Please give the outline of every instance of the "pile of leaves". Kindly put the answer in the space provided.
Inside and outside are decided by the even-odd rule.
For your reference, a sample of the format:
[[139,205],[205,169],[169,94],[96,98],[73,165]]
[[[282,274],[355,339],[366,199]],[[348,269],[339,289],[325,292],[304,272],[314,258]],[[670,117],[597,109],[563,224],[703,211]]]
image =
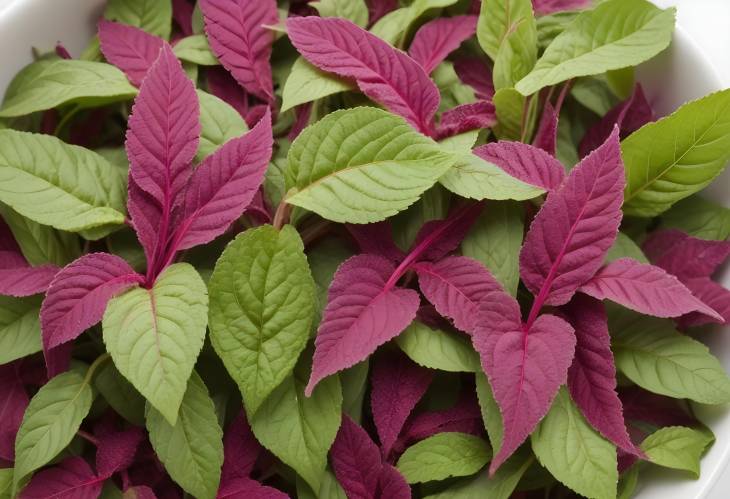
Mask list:
[[689,479],[715,437],[694,415],[693,405],[730,403],[730,380],[719,362],[694,335],[717,335],[730,316],[730,292],[711,279],[730,253],[730,211],[696,194],[720,174],[730,158],[730,90],[687,103],[659,121],[632,70],[670,45],[676,14],[643,0],[319,0],[109,0],[93,42],[76,58],[61,44],[20,71],[6,90],[0,116],[0,496],[75,498],[356,498],[360,499],[563,498],[575,493],[594,499],[630,498],[643,468],[662,465]]

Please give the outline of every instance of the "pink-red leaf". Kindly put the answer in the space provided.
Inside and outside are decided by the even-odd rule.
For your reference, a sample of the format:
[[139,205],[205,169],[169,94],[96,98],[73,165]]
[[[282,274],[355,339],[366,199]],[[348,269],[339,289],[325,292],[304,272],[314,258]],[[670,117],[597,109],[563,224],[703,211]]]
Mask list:
[[[18,258],[11,253],[7,252],[0,252],[0,295],[19,297],[29,296],[45,292],[56,274],[60,269],[54,265],[49,264],[36,267],[32,267],[27,264],[22,257]],[[23,265],[16,265],[22,260]]]
[[437,88],[420,65],[404,53],[395,49],[384,41],[347,20],[339,18],[304,17],[287,19],[287,28],[290,39],[299,52],[311,63],[324,71],[331,72],[345,78],[354,79],[363,93],[389,110],[403,117],[417,129],[426,135],[431,132],[433,118],[439,106],[440,96]]
[[602,264],[608,250],[614,242],[622,216],[621,208],[625,181],[625,175],[619,147],[618,131],[616,128],[607,142],[583,160],[574,168],[558,190],[549,193],[546,201],[532,223],[520,254],[520,275],[527,288],[537,297],[527,324],[534,320],[536,313],[543,304],[560,305],[567,303],[579,287],[591,278]]
[[101,50],[107,61],[122,70],[133,85],[140,86],[149,69],[158,57],[165,41],[163,39],[136,27],[110,21],[100,20],[98,27],[98,33]]
[[223,65],[248,92],[267,102],[274,100],[271,66],[269,61],[275,34],[267,26],[275,25],[279,22],[276,2],[272,0],[201,0],[199,4],[204,16],[205,28],[211,48]]
[[623,258],[608,264],[602,268],[587,282],[581,286],[580,291],[600,300],[608,299],[638,312],[659,317],[677,317],[692,312],[700,312],[722,322],[722,317],[692,294],[676,277],[655,266],[638,262],[630,258]]
[[591,0],[533,0],[533,7],[537,15],[547,15],[556,12],[585,8],[591,4]]
[[58,466],[46,469],[34,475],[30,482],[23,490],[20,495],[20,499],[46,499],[50,498],[85,499],[96,499],[99,495],[103,486],[104,477],[96,477],[89,465],[81,457],[70,457],[63,461]]
[[446,219],[430,221],[424,224],[418,232],[408,258],[417,261],[433,261],[438,260],[457,249],[481,213],[484,207],[484,202],[479,202],[454,210]]
[[405,256],[404,252],[395,244],[392,234],[392,228],[390,222],[386,221],[368,224],[347,224],[346,226],[349,232],[356,241],[362,253],[367,253],[381,256],[395,263],[402,261]]
[[173,14],[173,18],[179,27],[184,36],[189,36],[193,34],[192,19],[194,8],[192,4],[186,0],[172,0]]
[[341,425],[330,451],[332,466],[336,477],[349,499],[375,499],[382,466],[380,454],[377,447],[365,430],[355,423],[347,414],[343,414]]
[[575,356],[568,372],[568,386],[571,396],[589,423],[605,437],[626,452],[637,455],[641,454],[629,437],[624,420],[622,405],[617,393],[616,370],[611,349],[606,313],[601,303],[584,295],[578,294],[562,309],[576,332]]
[[458,58],[454,63],[454,69],[461,82],[471,87],[475,92],[477,98],[483,100],[491,100],[494,95],[494,88],[492,78],[492,72],[489,66],[481,59],[473,57]]
[[414,60],[420,64],[427,74],[431,73],[448,55],[459,47],[461,43],[475,35],[478,16],[465,15],[448,18],[439,18],[426,23],[417,31],[411,44],[408,53]]
[[[685,281],[684,283],[693,294],[706,305],[715,311],[724,319],[720,322],[726,323],[730,322],[730,291],[721,285],[708,278],[693,278]],[[683,328],[702,325],[709,323],[718,322],[705,314],[694,312],[680,318],[679,323]]]
[[263,119],[249,132],[243,136],[231,140],[205,159],[195,170],[186,188],[179,222],[175,223],[176,229],[174,244],[170,251],[180,250],[207,243],[223,233],[231,223],[240,217],[258,190],[272,154],[273,138],[271,126],[271,114],[267,111]]
[[122,431],[108,433],[98,436],[98,442],[96,457],[96,467],[99,477],[108,478],[113,474],[127,469],[132,463],[138,448],[144,437],[144,433],[142,429],[137,427],[132,427]]
[[210,92],[230,105],[240,113],[244,120],[249,110],[246,92],[235,80],[228,71],[221,67],[210,67],[207,72],[207,76],[208,88]]
[[369,24],[372,25],[385,15],[398,8],[398,0],[366,0],[369,12]]
[[143,277],[138,274],[122,259],[114,255],[103,253],[91,253],[81,257],[58,272],[50,286],[40,312],[40,319],[44,352],[76,338],[84,331],[101,320],[109,300],[123,291],[143,281]]
[[221,478],[222,483],[249,477],[262,448],[254,436],[242,410],[231,423],[227,429],[223,439],[224,447],[224,461],[222,469]]
[[394,287],[390,280],[395,271],[393,264],[381,257],[367,254],[354,256],[343,263],[336,272],[328,293],[328,303],[324,311],[315,342],[312,374],[305,392],[309,397],[319,381],[332,374],[352,366],[368,357],[379,346],[395,337],[407,327],[415,317],[420,301],[417,293],[413,290]]
[[550,155],[556,157],[559,111],[555,109],[548,100],[545,105],[541,119],[533,142],[533,146],[542,149]]
[[372,374],[371,407],[376,428],[380,441],[382,453],[384,457],[388,456],[403,427],[407,418],[425,393],[432,380],[432,372],[417,365],[401,353],[394,353],[381,356],[374,365]]
[[148,264],[148,266],[152,266],[157,246],[161,243],[158,232],[160,228],[159,226],[163,216],[162,208],[158,203],[151,195],[140,188],[136,183],[133,178],[128,178],[128,193],[127,208],[132,225],[135,230],[138,239],[144,250]]
[[436,131],[435,135],[438,140],[470,131],[483,129],[493,127],[497,122],[497,118],[494,105],[491,101],[482,100],[474,103],[460,105],[456,107],[446,111],[442,114],[440,123]]
[[0,459],[14,461],[14,446],[16,435],[29,402],[28,397],[19,374],[22,361],[0,365]]
[[656,231],[644,243],[643,248],[647,256],[653,263],[682,280],[695,278],[710,277],[715,271],[730,255],[730,241],[719,241],[705,240],[693,237],[675,229]]
[[490,464],[490,473],[494,473],[501,465],[524,441],[547,412],[560,386],[566,382],[568,369],[573,358],[575,343],[573,328],[562,319],[551,315],[540,315],[529,327],[522,325],[519,305],[514,298],[502,291],[497,291],[489,294],[484,301],[480,323],[472,338],[474,346],[480,356],[483,369],[487,375],[502,416],[504,431],[502,445]]
[[537,147],[517,142],[500,141],[481,146],[474,149],[474,154],[489,162],[494,164],[513,177],[531,185],[550,191],[557,189],[563,182],[565,175],[565,170],[561,163],[547,152]]
[[237,478],[225,483],[222,480],[217,499],[289,499],[288,495],[274,488],[262,485],[255,480],[247,478]]
[[431,302],[442,316],[450,318],[458,329],[471,334],[477,325],[481,304],[485,297],[491,293],[502,289],[500,285],[483,265],[479,262],[470,258],[459,256],[450,256],[434,263],[418,263],[414,267],[419,279],[420,288],[425,297]]
[[376,495],[377,499],[409,499],[412,497],[410,487],[401,473],[396,468],[389,464],[385,463],[382,467],[378,480],[377,491]]

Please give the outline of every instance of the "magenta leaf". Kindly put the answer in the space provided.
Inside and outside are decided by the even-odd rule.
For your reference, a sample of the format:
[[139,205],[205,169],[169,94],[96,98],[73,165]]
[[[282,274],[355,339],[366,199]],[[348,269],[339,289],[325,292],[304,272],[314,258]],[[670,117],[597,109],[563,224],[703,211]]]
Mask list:
[[540,315],[529,327],[522,324],[519,305],[516,300],[502,290],[489,294],[483,301],[480,325],[472,337],[473,343],[480,356],[483,369],[487,375],[502,416],[504,431],[502,445],[490,464],[490,473],[494,473],[501,465],[524,441],[547,412],[560,386],[566,382],[568,369],[572,361],[576,342],[572,327],[562,319],[551,315]]
[[170,253],[209,242],[224,232],[232,222],[239,218],[253,199],[261,184],[272,153],[273,139],[271,127],[271,114],[267,111],[263,119],[249,132],[243,136],[229,141],[203,161],[195,170],[185,190],[183,203],[180,213],[180,219],[173,224],[176,229]]
[[[722,322],[726,323],[730,322],[730,291],[721,285],[708,278],[693,278],[685,281],[684,283],[693,294],[706,305],[718,313],[722,318]],[[694,312],[680,318],[679,323],[682,328],[702,325],[718,321],[702,313]]]
[[143,277],[138,274],[122,259],[114,255],[103,253],[91,253],[81,257],[65,267],[54,277],[41,307],[40,318],[44,353],[64,343],[72,341],[87,329],[100,321],[108,303],[114,296],[133,286],[143,282]]
[[545,105],[541,119],[535,137],[533,141],[533,145],[543,150],[554,157],[556,156],[559,113],[559,110],[555,109],[548,100]]
[[496,165],[511,176],[531,185],[550,191],[558,189],[565,178],[565,170],[560,162],[544,150],[534,146],[517,142],[500,141],[475,148],[473,153],[487,161]]
[[392,228],[390,222],[386,221],[368,224],[347,224],[346,227],[359,246],[361,252],[381,256],[395,263],[402,261],[405,256],[403,252],[395,243],[392,236]]
[[207,76],[208,88],[210,92],[230,105],[239,112],[244,119],[248,113],[248,102],[246,92],[224,68],[220,67],[210,67],[207,72]]
[[44,355],[48,380],[59,374],[68,370],[70,366],[74,343],[73,342],[69,342],[50,349]]
[[441,259],[458,248],[481,213],[484,207],[484,202],[479,202],[462,207],[453,211],[446,219],[430,221],[424,224],[418,232],[408,257],[413,261],[420,261],[427,260],[432,261]]
[[153,198],[150,194],[141,189],[132,178],[128,178],[128,193],[127,208],[132,225],[137,235],[137,237],[145,252],[148,268],[154,264],[154,260],[156,248],[159,243],[158,238],[159,223],[162,218],[162,208]]
[[387,458],[409,415],[425,393],[432,380],[432,372],[417,365],[401,353],[390,353],[380,357],[374,365],[371,380],[371,407],[376,428],[380,441],[383,456]]
[[98,26],[98,33],[101,50],[106,60],[123,71],[132,84],[139,87],[150,68],[158,57],[165,41],[163,39],[136,27],[109,21],[101,20]]
[[528,326],[533,322],[542,304],[559,305],[567,303],[578,288],[591,278],[603,263],[606,254],[616,238],[622,215],[621,209],[625,177],[620,151],[617,128],[605,144],[581,161],[573,170],[558,190],[551,192],[530,227],[520,254],[520,275],[526,286],[536,297],[528,322]]
[[330,451],[331,462],[336,477],[349,499],[375,499],[382,468],[382,461],[377,447],[365,430],[355,423],[347,414],[343,414],[341,425]]
[[478,16],[465,15],[448,18],[438,18],[423,25],[416,33],[410,46],[408,53],[415,61],[419,63],[426,73],[430,74],[448,55],[459,47],[461,43],[475,35]]
[[532,3],[536,14],[541,15],[548,15],[557,12],[585,8],[591,4],[591,0],[533,0]]
[[608,299],[640,313],[661,317],[677,317],[692,312],[700,312],[722,322],[722,317],[692,294],[676,277],[655,266],[638,262],[630,258],[623,258],[608,264],[602,268],[587,282],[580,287],[580,291],[600,300]]
[[420,288],[424,295],[435,307],[440,314],[453,320],[455,327],[463,331],[471,334],[477,325],[481,304],[485,297],[491,293],[502,289],[500,285],[483,265],[479,262],[470,258],[459,256],[450,256],[434,263],[418,263],[413,267],[418,276]]
[[410,487],[401,473],[396,468],[389,464],[385,463],[382,467],[378,481],[376,495],[377,499],[409,499],[412,497]]
[[173,18],[179,27],[184,36],[189,36],[193,34],[192,19],[194,8],[192,4],[186,0],[172,0]]
[[600,120],[587,131],[579,146],[580,155],[585,156],[605,141],[612,131],[614,126],[618,126],[622,139],[655,119],[654,113],[645,96],[641,85],[637,84],[631,97],[613,108]]
[[603,305],[594,299],[578,294],[562,309],[575,331],[576,341],[575,356],[568,372],[568,387],[572,398],[589,423],[606,438],[628,453],[642,456],[641,451],[636,448],[630,438],[625,425],[621,402],[616,391],[616,370],[612,353],[606,315]]
[[626,420],[645,422],[658,427],[673,426],[685,426],[692,427],[697,426],[698,421],[684,410],[685,402],[665,396],[652,393],[637,386],[620,388],[619,396],[622,403]]
[[398,277],[392,263],[381,257],[367,254],[354,256],[343,263],[336,272],[328,293],[328,301],[316,337],[312,373],[305,392],[309,397],[319,381],[328,376],[364,360],[379,346],[395,337],[407,327],[415,317],[420,299],[416,291],[395,287],[392,275]]
[[279,21],[276,2],[272,0],[201,0],[199,3],[205,19],[205,28],[211,48],[223,65],[246,91],[268,102],[274,101],[271,66],[269,61],[275,34],[267,26],[276,25]]
[[58,466],[46,469],[34,475],[29,484],[24,488],[19,497],[25,499],[71,498],[76,499],[96,499],[100,494],[105,478],[96,476],[90,466],[81,457],[70,457],[61,462]]
[[324,71],[331,72],[345,78],[354,79],[363,93],[390,111],[403,117],[423,134],[430,134],[434,116],[439,106],[440,96],[437,88],[420,65],[405,54],[395,49],[384,41],[347,20],[339,18],[304,17],[287,19],[288,35],[297,50],[311,63]]
[[454,69],[461,82],[471,87],[475,92],[477,98],[483,100],[492,100],[495,91],[492,79],[492,73],[490,67],[481,59],[473,57],[459,58],[454,63]]
[[[22,257],[19,259],[14,256],[9,256],[8,252],[0,252],[0,295],[19,297],[25,297],[45,292],[60,268],[49,264],[36,267],[32,267],[27,264]],[[24,263],[21,265],[15,265],[20,261]]]
[[14,445],[17,433],[29,402],[28,397],[18,372],[22,365],[22,360],[11,364],[0,365],[0,459],[8,461],[14,461]]
[[497,119],[494,104],[490,101],[483,100],[473,103],[460,105],[456,107],[446,111],[442,114],[440,123],[435,134],[437,139],[441,139],[474,130],[478,130],[492,127],[497,123]]
[[263,485],[253,479],[245,478],[237,478],[225,483],[222,482],[216,499],[224,499],[228,498],[233,499],[289,499],[288,495],[274,488]]
[[366,0],[369,12],[369,24],[372,25],[385,15],[398,8],[398,0]]
[[710,277],[715,271],[730,255],[730,242],[705,240],[693,237],[675,229],[656,231],[644,243],[643,248],[647,256],[653,263],[682,280],[705,277]]
[[243,411],[241,411],[230,424],[225,433],[223,442],[224,444],[224,461],[222,469],[221,478],[222,483],[233,481],[236,479],[244,479],[249,477],[254,467],[256,461],[262,450],[261,446],[255,438],[246,419]]
[[107,478],[115,473],[126,470],[132,463],[138,448],[144,437],[144,431],[140,428],[136,427],[132,427],[123,431],[107,433],[97,437],[99,442],[97,447],[96,462],[96,466],[99,477]]

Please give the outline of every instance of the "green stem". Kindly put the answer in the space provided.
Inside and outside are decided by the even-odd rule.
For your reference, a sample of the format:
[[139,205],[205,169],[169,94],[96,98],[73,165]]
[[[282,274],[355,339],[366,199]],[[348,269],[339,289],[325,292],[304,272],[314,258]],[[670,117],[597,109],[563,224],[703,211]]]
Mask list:
[[111,358],[109,353],[105,353],[100,356],[92,363],[87,372],[84,379],[84,384],[90,384],[93,376],[95,372],[100,366]]

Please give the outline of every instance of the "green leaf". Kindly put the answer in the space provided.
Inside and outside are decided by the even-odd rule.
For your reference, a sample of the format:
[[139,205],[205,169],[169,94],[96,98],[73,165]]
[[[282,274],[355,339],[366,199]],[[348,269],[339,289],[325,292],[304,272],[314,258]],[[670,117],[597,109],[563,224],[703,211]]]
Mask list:
[[172,5],[171,0],[108,0],[104,15],[106,19],[117,21],[140,28],[150,33],[166,39],[170,38],[172,18]]
[[558,393],[549,412],[531,435],[532,447],[539,461],[555,478],[574,491],[584,496],[594,499],[612,499],[616,497],[618,476],[616,448],[609,442],[603,439],[586,421],[571,399],[566,389],[562,387]]
[[80,250],[78,239],[75,235],[69,233],[57,231],[51,227],[39,224],[19,214],[7,206],[0,204],[0,214],[9,227],[20,248],[23,255],[30,264],[34,266],[50,263],[60,266],[64,266],[79,256]]
[[433,141],[417,132],[401,118],[382,110],[366,107],[332,112],[314,125],[305,129],[293,143],[288,155],[287,187],[294,190],[287,197],[286,202],[315,212],[323,217],[336,222],[369,223],[383,220],[403,210],[413,203],[445,173],[454,161],[454,155],[445,152]]
[[105,63],[68,59],[56,59],[54,60],[42,60],[29,64],[18,73],[8,88],[0,112],[0,117],[15,117],[53,108],[65,104],[77,103],[84,106],[98,106],[115,101],[131,99],[138,91],[128,81],[124,74],[114,66]]
[[515,83],[530,72],[537,59],[537,27],[530,0],[482,0],[481,7],[477,28],[477,38],[482,48],[494,62],[493,76],[496,89],[513,87]]
[[266,225],[243,233],[227,246],[217,263],[209,284],[211,299],[209,322],[212,344],[241,391],[248,414],[253,415],[268,396],[291,372],[308,339],[315,311],[315,288],[299,233],[291,226],[285,226],[281,231]]
[[579,13],[575,11],[558,12],[548,15],[541,16],[536,19],[538,42],[538,48],[543,51],[575,18]]
[[465,335],[433,329],[415,320],[407,329],[396,338],[397,344],[413,361],[420,365],[428,368],[451,372],[479,372],[481,368],[479,358]]
[[25,413],[15,441],[15,457],[14,488],[16,489],[28,475],[48,463],[70,443],[90,409],[93,398],[93,393],[87,379],[77,372],[72,370],[55,376],[34,395]]
[[314,101],[337,93],[356,89],[355,85],[333,74],[322,71],[308,62],[302,57],[298,57],[292,67],[283,89],[282,97],[283,101],[281,111],[282,113],[298,105]]
[[52,136],[7,130],[0,132],[0,200],[20,214],[38,223],[69,231],[79,231],[111,224],[122,224],[124,220],[126,190],[124,178],[120,171],[97,154],[84,148],[66,144]]
[[328,469],[322,476],[321,485],[317,494],[313,493],[312,490],[301,477],[297,476],[296,485],[297,495],[298,499],[347,499],[346,493],[340,485],[333,472]]
[[487,464],[491,457],[491,449],[485,440],[473,435],[454,432],[443,432],[425,439],[408,448],[398,460],[397,467],[408,483],[418,483],[436,480],[441,480],[454,476],[468,476],[474,474]]
[[332,376],[319,383],[311,397],[304,397],[304,388],[309,376],[311,355],[305,354],[292,375],[286,378],[266,400],[254,416],[249,414],[249,419],[253,432],[260,443],[286,464],[294,469],[309,485],[314,490],[320,490],[327,461],[327,454],[339,428],[341,420],[342,395],[338,376]]
[[10,499],[11,497],[13,481],[13,468],[2,468],[0,471],[0,498],[5,499]]
[[146,425],[152,447],[172,479],[187,492],[199,499],[214,499],[219,486],[223,456],[222,430],[219,426],[213,402],[203,381],[194,370],[189,379],[176,423],[172,426],[164,416],[148,404],[146,414]]
[[461,82],[454,69],[453,63],[449,61],[444,61],[432,72],[431,77],[436,84],[441,95],[441,100],[438,111],[443,112],[463,104],[473,103],[476,99],[475,93],[473,88]]
[[514,87],[524,95],[530,95],[545,87],[577,77],[599,74],[609,71],[637,65],[655,56],[669,45],[673,34],[676,8],[661,10],[646,0],[607,0],[594,9],[581,12],[547,48],[531,72]]
[[495,92],[493,98],[498,124],[493,129],[497,137],[501,140],[520,140],[522,133],[522,125],[523,113],[525,105],[525,97],[512,88],[501,88]]
[[224,101],[213,95],[198,89],[197,93],[200,104],[200,116],[201,132],[199,146],[195,160],[200,161],[213,152],[229,140],[243,135],[248,129],[244,120],[234,108]]
[[368,386],[369,361],[367,359],[339,373],[339,377],[343,395],[342,410],[347,414],[356,422],[360,425],[362,417],[362,410],[365,396]]
[[678,426],[661,428],[647,437],[642,443],[640,447],[646,454],[650,462],[664,467],[688,471],[693,474],[696,479],[700,477],[700,459],[706,448],[713,440],[710,436],[700,431],[690,428]]
[[174,46],[173,51],[177,58],[184,61],[204,66],[215,66],[220,64],[218,60],[212,51],[205,35],[201,34],[190,36],[183,38]]
[[669,116],[641,128],[622,142],[622,154],[625,165],[627,181],[623,211],[627,215],[651,217],[661,214],[678,201],[701,190],[722,172],[730,159],[730,90],[724,90],[686,104]]
[[488,204],[484,212],[478,219],[461,245],[462,254],[480,261],[512,296],[516,295],[519,282],[519,254],[522,244],[524,228],[523,223],[524,215],[522,205],[512,202],[499,202]]
[[581,78],[577,79],[572,86],[570,91],[572,96],[582,105],[599,116],[605,116],[619,101],[609,88],[605,78],[602,76]]
[[0,296],[0,365],[5,364],[32,354],[41,351],[41,336],[39,320],[40,309],[42,298],[38,296],[23,298],[15,298],[7,296]]
[[338,17],[347,19],[361,27],[365,28],[368,24],[369,16],[368,8],[364,0],[320,0],[309,4],[317,10],[321,17]]
[[208,296],[206,286],[195,269],[187,263],[179,263],[170,266],[160,275],[151,290],[140,287],[132,289],[110,301],[103,318],[103,338],[118,370],[171,424],[175,424],[190,374],[203,344],[206,330],[208,311]]
[[387,14],[380,19],[371,27],[370,31],[377,36],[393,45],[400,47],[411,28],[416,21],[431,9],[447,7],[457,3],[458,0],[414,0],[409,6],[397,9]]
[[661,221],[662,228],[673,228],[678,229],[692,236],[703,239],[724,241],[730,237],[730,209],[716,203],[707,200],[700,196],[696,195],[680,201],[667,211],[662,214]]
[[613,345],[616,367],[629,379],[643,388],[652,392],[676,398],[685,398],[707,404],[721,404],[730,402],[730,380],[719,361],[709,351],[705,345],[675,331],[672,321],[642,316],[622,309],[619,314],[612,307],[609,316],[609,325],[613,338]]
[[639,466],[634,465],[622,475],[619,481],[617,499],[633,499],[635,491],[638,484],[639,472]]
[[606,254],[605,261],[607,263],[623,258],[631,258],[640,262],[648,264],[649,261],[641,249],[629,236],[622,232],[619,232],[613,245]]
[[424,224],[430,221],[447,218],[449,212],[452,195],[439,184],[438,184],[426,191],[417,202],[406,210],[393,217],[390,221],[392,225],[392,234],[397,246],[404,251],[408,251],[410,247],[412,247],[418,233]]
[[144,398],[137,391],[119,372],[116,368],[113,363],[105,363],[100,369],[94,380],[94,385],[112,409],[125,419],[134,425],[139,426],[144,426],[145,404]]
[[[327,303],[328,290],[337,269],[343,262],[353,255],[352,250],[342,244],[339,239],[328,238],[322,241],[309,250],[308,257],[309,264],[315,284],[318,303],[318,310],[321,314]],[[315,326],[319,324],[319,321],[315,321]]]
[[487,377],[483,372],[476,373],[476,388],[478,400],[483,421],[489,437],[490,442],[495,453],[498,452],[501,447],[504,429],[500,409],[494,398],[492,390]]

